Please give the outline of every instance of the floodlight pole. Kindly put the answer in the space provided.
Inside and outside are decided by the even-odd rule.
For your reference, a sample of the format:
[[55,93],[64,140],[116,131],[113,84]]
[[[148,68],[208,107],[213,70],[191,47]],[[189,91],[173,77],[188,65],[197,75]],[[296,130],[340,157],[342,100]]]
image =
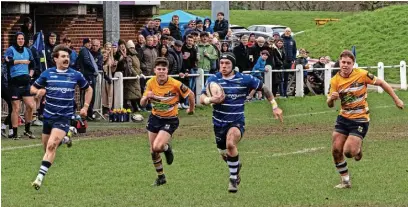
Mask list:
[[214,22],[217,18],[217,13],[219,12],[223,12],[224,14],[224,19],[228,20],[231,25],[231,22],[229,12],[229,1],[212,1],[211,4],[212,15],[211,16],[212,20],[214,20]]

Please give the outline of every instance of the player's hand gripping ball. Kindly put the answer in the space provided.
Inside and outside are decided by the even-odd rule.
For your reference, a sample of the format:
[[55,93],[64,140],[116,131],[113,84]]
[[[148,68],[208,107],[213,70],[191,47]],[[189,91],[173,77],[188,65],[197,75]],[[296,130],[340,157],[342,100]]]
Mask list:
[[207,96],[211,98],[212,96],[212,102],[216,104],[222,103],[223,102],[225,98],[225,94],[223,89],[219,84],[215,82],[212,82],[208,84],[206,90]]

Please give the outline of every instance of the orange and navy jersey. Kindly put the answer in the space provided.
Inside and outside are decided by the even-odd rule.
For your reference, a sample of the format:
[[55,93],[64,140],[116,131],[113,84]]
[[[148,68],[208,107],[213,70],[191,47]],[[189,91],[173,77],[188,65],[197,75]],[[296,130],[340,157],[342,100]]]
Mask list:
[[367,100],[367,84],[375,84],[377,77],[365,70],[356,68],[352,71],[349,77],[345,78],[340,76],[339,72],[331,79],[329,96],[329,98],[332,92],[338,92],[341,102],[341,106],[340,115],[344,117],[352,120],[358,122],[369,122],[369,110]]
[[164,118],[170,118],[177,117],[178,113],[178,106],[180,94],[183,98],[187,98],[191,91],[190,89],[179,81],[169,76],[168,79],[162,86],[157,82],[156,76],[147,81],[146,85],[146,89],[144,92],[143,96],[147,96],[147,91],[152,91],[155,97],[151,101],[153,109],[152,110],[152,114],[159,117]]

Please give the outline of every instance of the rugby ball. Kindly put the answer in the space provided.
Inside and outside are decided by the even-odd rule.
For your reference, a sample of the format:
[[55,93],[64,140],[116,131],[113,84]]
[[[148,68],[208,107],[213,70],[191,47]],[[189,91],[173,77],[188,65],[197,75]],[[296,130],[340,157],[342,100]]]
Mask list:
[[144,120],[143,116],[140,114],[133,114],[131,118],[134,122],[140,122]]
[[217,83],[216,82],[212,82],[207,85],[206,92],[208,97],[221,97],[219,96],[225,95],[223,88]]

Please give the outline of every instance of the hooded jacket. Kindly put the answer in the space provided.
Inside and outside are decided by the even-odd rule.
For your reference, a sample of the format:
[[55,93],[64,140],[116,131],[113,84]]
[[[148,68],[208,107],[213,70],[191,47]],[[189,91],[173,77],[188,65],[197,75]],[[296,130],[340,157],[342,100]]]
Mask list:
[[47,68],[55,67],[56,66],[54,60],[53,62],[52,54],[54,47],[55,49],[56,43],[53,45],[51,45],[49,41],[49,38],[51,34],[50,32],[45,38],[45,52],[46,56]]
[[[204,31],[206,32],[210,32],[210,34],[213,34],[214,30],[213,32],[212,22],[210,18],[206,17],[204,20]],[[210,20],[209,21],[210,24],[207,28],[205,24],[206,20]]]
[[29,44],[29,40],[31,40],[32,39],[34,34],[33,33],[33,27],[30,28],[30,29],[26,26],[26,22],[27,23],[31,22],[32,24],[32,21],[30,17],[27,17],[24,21],[23,25],[21,27],[21,32],[24,33],[25,38],[25,42],[24,44],[27,48]]
[[[18,86],[30,84],[30,70],[33,70],[35,67],[35,62],[32,54],[30,49],[24,46],[19,46],[17,43],[17,35],[25,35],[21,32],[17,32],[14,38],[12,45],[6,50],[4,55],[7,66],[7,72],[8,76],[9,84]],[[14,64],[14,60],[28,60],[30,61],[29,65],[23,64]]]

